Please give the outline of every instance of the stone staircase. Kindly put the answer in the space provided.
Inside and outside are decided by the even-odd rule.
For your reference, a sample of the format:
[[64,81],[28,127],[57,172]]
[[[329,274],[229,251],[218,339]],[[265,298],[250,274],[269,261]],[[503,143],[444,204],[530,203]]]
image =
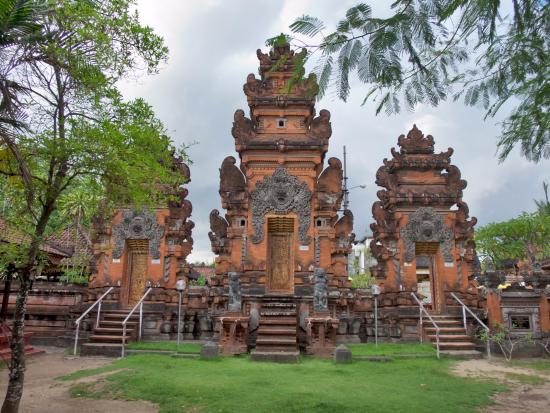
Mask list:
[[[477,345],[472,341],[472,337],[468,334],[464,327],[462,318],[450,315],[435,315],[431,314],[431,316],[440,329],[439,334],[439,345],[441,354],[447,356],[454,356],[468,358],[480,358],[484,355],[477,349]],[[436,344],[436,329],[427,317],[423,317],[423,331],[424,337],[431,341],[435,348]]]
[[258,361],[298,362],[299,352],[297,345],[297,325],[296,306],[294,302],[289,300],[264,302],[261,309],[258,333],[256,343],[256,348],[252,353],[252,359]]
[[[129,313],[129,310],[109,310],[101,313],[101,318],[98,326],[94,328],[92,333],[89,337],[89,342],[82,345],[81,350],[81,355],[93,355],[112,356],[117,357],[121,355],[121,350],[123,338],[123,329],[122,323]],[[126,344],[133,340],[136,335],[139,324],[139,314],[133,314],[128,321],[126,325],[126,335],[124,338]]]

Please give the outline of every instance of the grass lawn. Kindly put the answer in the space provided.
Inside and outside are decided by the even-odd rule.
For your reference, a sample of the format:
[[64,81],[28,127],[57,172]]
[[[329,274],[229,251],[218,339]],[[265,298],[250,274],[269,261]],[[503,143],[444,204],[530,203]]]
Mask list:
[[380,343],[377,345],[370,343],[366,344],[347,344],[348,348],[352,351],[353,356],[387,356],[407,354],[419,354],[426,355],[431,354],[436,355],[435,348],[430,344],[406,343]]
[[[495,382],[460,378],[450,374],[451,360],[428,358],[398,360],[386,363],[356,362],[349,364],[336,364],[330,360],[303,358],[299,364],[283,364],[252,362],[246,357],[226,357],[215,360],[177,359],[162,355],[133,355],[115,362],[108,368],[120,370],[96,383],[80,383],[73,386],[70,393],[75,397],[142,399],[159,404],[161,413],[190,412],[234,412],[245,413],[280,412],[345,412],[394,413],[437,412],[456,413],[475,412],[478,407],[490,403],[489,395],[506,389]],[[83,371],[63,378],[67,380],[83,376]],[[87,374],[91,375],[105,371],[105,367],[100,370],[90,370]]]
[[127,345],[126,349],[143,350],[156,350],[171,351],[183,353],[193,353],[197,354],[200,353],[202,345],[195,343],[180,343],[179,347],[175,342],[142,342],[133,342]]

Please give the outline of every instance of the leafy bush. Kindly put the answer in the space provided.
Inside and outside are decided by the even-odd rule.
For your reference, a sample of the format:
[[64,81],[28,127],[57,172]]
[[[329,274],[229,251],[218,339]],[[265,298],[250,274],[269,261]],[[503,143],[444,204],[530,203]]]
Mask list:
[[189,286],[205,286],[207,283],[207,281],[205,277],[204,276],[200,276],[195,280],[191,280],[189,284],[191,285]]
[[478,335],[481,340],[485,342],[496,343],[499,347],[503,355],[508,362],[512,360],[514,350],[522,343],[529,343],[533,341],[531,333],[523,335],[514,335],[505,325],[498,323],[492,331],[487,332],[486,330],[482,330]]
[[374,283],[375,285],[375,279],[372,275],[368,274],[357,274],[350,279],[351,281],[351,288],[354,289],[363,289],[370,288]]

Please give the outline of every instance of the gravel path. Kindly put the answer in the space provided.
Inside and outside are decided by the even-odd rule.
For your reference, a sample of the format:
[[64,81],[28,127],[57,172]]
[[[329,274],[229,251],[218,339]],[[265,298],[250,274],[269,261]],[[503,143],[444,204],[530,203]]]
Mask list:
[[[98,379],[101,375],[68,382],[55,380],[54,378],[80,370],[100,367],[110,363],[112,359],[89,357],[75,357],[65,356],[62,349],[54,348],[45,348],[46,353],[28,359],[25,380],[25,388],[20,413],[93,413],[98,412],[121,413],[158,413],[158,408],[149,402],[141,401],[107,400],[98,400],[82,398],[71,398],[68,391],[69,387],[76,383]],[[4,399],[8,377],[8,368],[3,368],[0,372],[0,401]]]

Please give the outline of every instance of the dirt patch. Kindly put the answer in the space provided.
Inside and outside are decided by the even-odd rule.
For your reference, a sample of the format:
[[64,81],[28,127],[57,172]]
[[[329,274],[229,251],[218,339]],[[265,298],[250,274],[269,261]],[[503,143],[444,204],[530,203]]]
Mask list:
[[[509,392],[499,393],[493,396],[494,404],[483,409],[482,412],[487,413],[540,413],[548,410],[550,403],[550,377],[541,372],[522,367],[513,367],[505,365],[503,361],[489,361],[481,359],[464,361],[457,364],[454,370],[455,374],[464,377],[487,378],[494,379],[507,385],[510,390]],[[540,384],[526,384],[525,381]],[[530,378],[533,380],[525,380]]]
[[[115,372],[102,373],[95,376],[71,381],[59,381],[54,378],[81,370],[101,367],[110,363],[112,359],[89,357],[75,357],[65,356],[62,350],[54,348],[47,348],[45,354],[28,359],[24,393],[20,413],[93,413],[97,412],[122,413],[157,413],[159,408],[149,402],[99,399],[72,398],[69,393],[69,388],[76,383],[87,383],[105,377]],[[9,371],[5,368],[0,371],[0,395],[3,399],[6,389]]]

